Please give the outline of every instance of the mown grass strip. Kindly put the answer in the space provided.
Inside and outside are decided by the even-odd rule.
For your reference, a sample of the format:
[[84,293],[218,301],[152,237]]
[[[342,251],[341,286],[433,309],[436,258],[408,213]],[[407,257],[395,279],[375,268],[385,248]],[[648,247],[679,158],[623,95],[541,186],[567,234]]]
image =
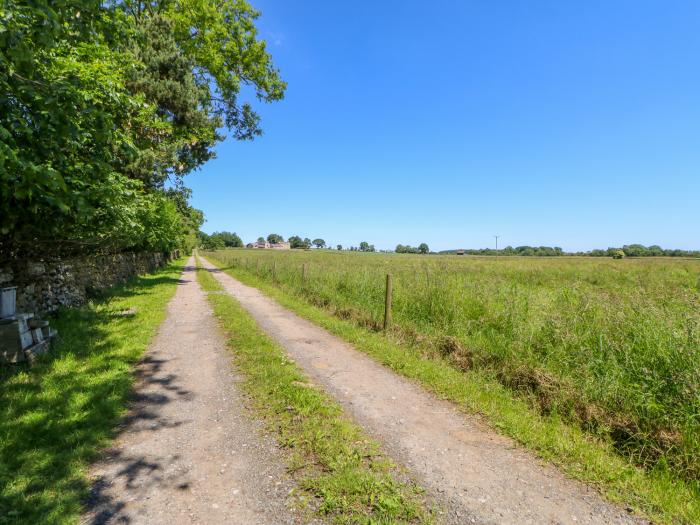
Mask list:
[[[60,341],[31,368],[24,365],[0,368],[0,523],[66,524],[78,522],[88,487],[86,476],[89,462],[100,450],[108,445],[123,412],[133,383],[132,366],[139,360],[165,316],[167,304],[173,295],[183,267],[182,260],[151,275],[138,277],[111,290],[105,297],[82,308],[63,310],[50,323],[59,330]],[[135,317],[117,315],[128,308],[136,309]]]
[[660,523],[700,523],[700,489],[695,485],[669,476],[666,470],[646,471],[631,464],[617,454],[610,443],[591,437],[578,428],[563,421],[555,414],[541,415],[495,380],[476,370],[464,372],[455,369],[444,360],[424,356],[416,349],[399,343],[382,334],[337,318],[248,272],[241,268],[227,268],[222,262],[210,257],[210,261],[244,283],[259,289],[288,309],[326,329],[402,375],[415,380],[440,397],[455,402],[467,412],[481,414],[494,427],[558,466],[570,476],[594,485],[611,501],[633,508]]
[[[235,299],[227,294],[209,293],[207,297],[229,338],[229,345],[235,355],[235,362],[245,377],[241,387],[253,398],[256,408],[276,433],[279,443],[290,451],[289,468],[302,489],[318,502],[317,511],[338,523],[392,524],[397,523],[431,523],[432,519],[416,486],[409,481],[398,480],[396,467],[382,455],[377,443],[367,437],[360,428],[345,417],[340,406],[326,394],[308,382],[297,366],[287,358],[285,352],[266,335]],[[198,281],[206,292],[219,292],[224,289],[209,272],[199,268]]]

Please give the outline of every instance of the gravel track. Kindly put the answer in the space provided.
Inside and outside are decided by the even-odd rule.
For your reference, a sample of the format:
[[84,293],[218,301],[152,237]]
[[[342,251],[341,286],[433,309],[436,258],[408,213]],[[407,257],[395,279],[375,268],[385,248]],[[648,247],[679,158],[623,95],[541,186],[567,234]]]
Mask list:
[[263,329],[285,348],[291,358],[314,380],[334,396],[364,429],[380,442],[394,460],[408,468],[443,509],[444,522],[452,524],[481,523],[518,524],[616,524],[649,523],[605,501],[594,489],[566,477],[556,469],[542,462],[508,438],[498,434],[473,417],[460,412],[453,404],[439,400],[417,385],[376,362],[326,331],[285,309],[256,289],[243,284],[202,259],[202,263],[256,320]]
[[92,469],[93,484],[83,523],[97,524],[118,523],[149,524],[292,524],[310,522],[294,507],[290,492],[295,487],[285,470],[285,461],[274,440],[251,418],[243,396],[236,389],[237,375],[231,364],[231,358],[203,291],[196,281],[191,258],[169,307],[167,317],[137,370],[137,380],[133,402],[114,445]]

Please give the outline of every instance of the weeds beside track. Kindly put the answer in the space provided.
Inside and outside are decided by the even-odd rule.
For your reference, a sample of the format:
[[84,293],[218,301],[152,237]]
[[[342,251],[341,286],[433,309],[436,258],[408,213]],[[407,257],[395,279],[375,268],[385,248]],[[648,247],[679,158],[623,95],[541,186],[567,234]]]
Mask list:
[[[687,507],[687,517],[698,513],[697,461],[698,433],[698,300],[697,281],[700,265],[697,261],[617,261],[582,259],[486,259],[355,254],[230,250],[206,254],[236,276],[284,294],[286,307],[299,298],[370,334],[378,330],[382,319],[384,277],[387,272],[394,274],[394,327],[386,338],[414,351],[428,362],[440,362],[463,374],[496,382],[547,420],[568,422],[633,465],[639,465],[648,472],[649,490],[668,500],[678,496],[670,507]],[[637,499],[622,462],[582,475],[589,466],[573,467],[575,476],[610,487],[608,477],[614,478],[615,492]],[[561,464],[559,440],[528,435],[511,424],[505,431]],[[433,378],[433,389],[443,391],[439,378]],[[602,458],[583,457],[576,461],[606,461]],[[306,280],[302,280],[301,264],[307,264]],[[350,328],[334,326],[347,337]],[[488,412],[476,402],[470,409]],[[322,321],[333,331],[333,320]],[[497,414],[490,413],[490,420],[498,422]]]
[[233,297],[221,292],[223,288],[207,270],[198,268],[198,281],[207,293],[213,309],[228,337],[229,346],[235,356],[234,361],[245,378],[240,387],[251,396],[258,413],[262,415],[282,446],[289,450],[289,470],[304,491],[319,502],[318,512],[329,517],[336,523],[370,523],[385,524],[432,523],[432,516],[425,510],[419,489],[409,481],[400,481],[395,478],[396,468],[391,461],[382,456],[377,443],[366,436],[360,428],[343,415],[342,408],[326,394],[309,382],[280,347],[269,338]]

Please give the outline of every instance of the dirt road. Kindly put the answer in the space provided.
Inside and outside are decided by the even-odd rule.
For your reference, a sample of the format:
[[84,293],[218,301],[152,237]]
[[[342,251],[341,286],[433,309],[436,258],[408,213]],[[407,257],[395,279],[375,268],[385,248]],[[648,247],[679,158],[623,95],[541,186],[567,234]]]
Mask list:
[[218,524],[289,524],[306,522],[288,506],[288,494],[293,486],[284,469],[284,463],[274,442],[248,417],[243,398],[235,389],[236,375],[231,366],[230,356],[205,297],[196,280],[191,259],[175,295],[168,308],[168,314],[139,369],[134,402],[115,445],[92,470],[94,481],[88,510],[82,522],[94,524],[117,523],[173,525],[183,523]]
[[518,447],[511,440],[497,434],[478,421],[456,410],[453,405],[439,400],[416,385],[377,363],[329,333],[283,308],[254,288],[246,286],[202,260],[222,284],[275,340],[280,343],[305,372],[332,394],[367,432],[380,441],[393,458],[413,472],[435,499],[445,507],[447,523],[556,524],[613,524],[644,523],[623,510],[602,500],[598,493],[583,484],[569,480],[554,468],[544,465],[532,455]]

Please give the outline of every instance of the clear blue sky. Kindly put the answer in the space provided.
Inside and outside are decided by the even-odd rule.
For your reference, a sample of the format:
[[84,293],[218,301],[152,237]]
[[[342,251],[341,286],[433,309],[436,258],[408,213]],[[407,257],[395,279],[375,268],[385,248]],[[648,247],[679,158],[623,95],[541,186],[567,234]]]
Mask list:
[[319,1],[253,0],[260,11],[259,30],[289,86],[285,101],[258,106],[265,134],[253,142],[226,141],[217,146],[218,157],[187,180],[194,192],[192,203],[206,213],[205,231],[235,230],[246,242],[269,233],[323,238],[330,244],[356,245],[365,240],[381,248],[426,242],[434,249],[493,246],[495,233],[501,235],[499,245],[553,245],[572,251],[640,242],[674,248],[700,248],[700,1],[457,1]]

